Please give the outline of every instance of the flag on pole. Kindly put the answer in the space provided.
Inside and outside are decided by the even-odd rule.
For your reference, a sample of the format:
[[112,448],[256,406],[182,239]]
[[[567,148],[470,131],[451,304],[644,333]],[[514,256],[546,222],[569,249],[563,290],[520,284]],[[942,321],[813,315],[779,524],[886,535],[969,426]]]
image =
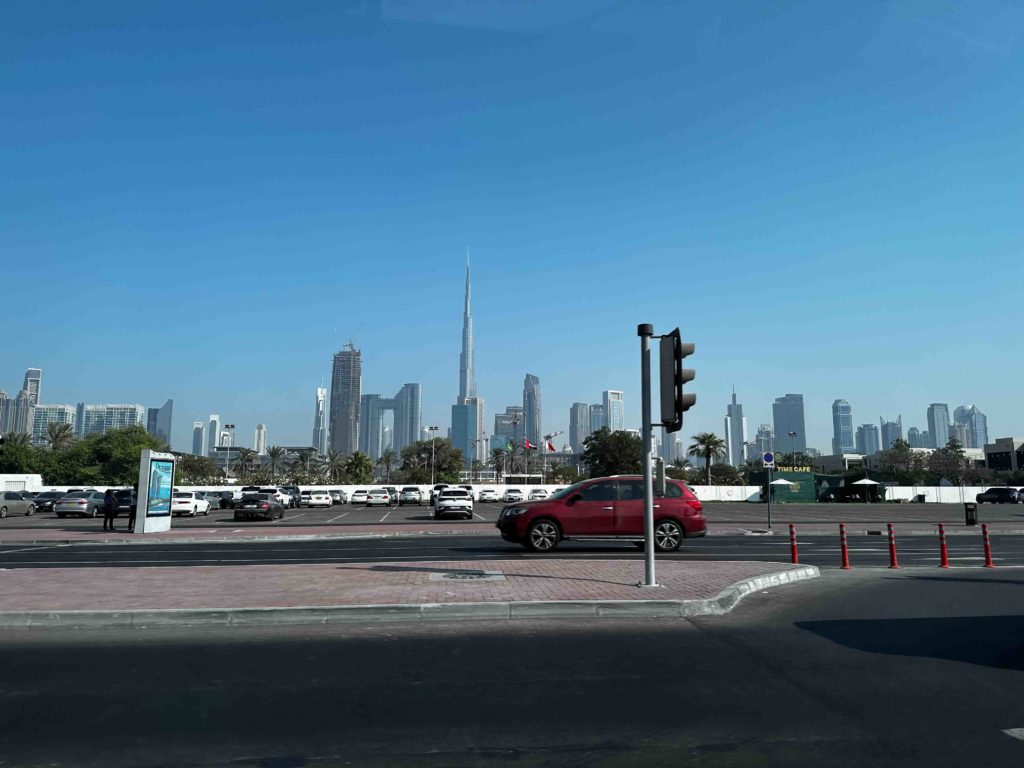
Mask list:
[[510,451],[514,450],[514,445],[513,443],[510,439],[507,444],[507,449]]
[[537,446],[534,445],[527,439],[524,440],[524,445],[527,450],[536,450]]
[[553,444],[549,441],[548,443],[547,441],[547,450],[550,452],[556,452],[556,450]]

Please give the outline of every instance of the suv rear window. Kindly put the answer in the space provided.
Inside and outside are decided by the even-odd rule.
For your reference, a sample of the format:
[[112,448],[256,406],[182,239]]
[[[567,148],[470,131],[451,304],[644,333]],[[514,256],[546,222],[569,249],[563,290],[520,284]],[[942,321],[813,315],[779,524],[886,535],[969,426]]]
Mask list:
[[441,498],[467,498],[470,494],[464,490],[445,490],[440,493]]

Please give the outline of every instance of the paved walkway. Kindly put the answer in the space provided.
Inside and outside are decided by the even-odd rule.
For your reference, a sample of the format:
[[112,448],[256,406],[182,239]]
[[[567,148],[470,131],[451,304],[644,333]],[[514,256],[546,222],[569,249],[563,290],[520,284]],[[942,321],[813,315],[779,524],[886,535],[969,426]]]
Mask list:
[[642,560],[568,560],[546,559],[463,562],[371,563],[336,565],[272,565],[191,567],[187,569],[139,568],[14,569],[0,572],[0,627],[41,626],[140,625],[148,623],[235,623],[430,618],[507,618],[534,615],[653,615],[675,616],[726,612],[747,593],[775,585],[817,576],[817,568],[758,562],[659,562],[657,588],[638,588],[645,574]]

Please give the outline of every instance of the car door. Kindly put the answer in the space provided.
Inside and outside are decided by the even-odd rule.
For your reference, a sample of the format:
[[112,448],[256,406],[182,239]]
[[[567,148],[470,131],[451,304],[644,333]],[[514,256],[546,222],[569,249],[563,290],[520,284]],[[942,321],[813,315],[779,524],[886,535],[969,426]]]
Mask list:
[[614,535],[615,480],[601,480],[587,486],[566,499],[564,509],[558,517],[565,536],[601,536]]
[[[644,531],[643,512],[644,485],[641,479],[620,479],[617,484],[617,494],[614,513],[616,535],[642,536]],[[659,500],[655,498],[656,506]]]

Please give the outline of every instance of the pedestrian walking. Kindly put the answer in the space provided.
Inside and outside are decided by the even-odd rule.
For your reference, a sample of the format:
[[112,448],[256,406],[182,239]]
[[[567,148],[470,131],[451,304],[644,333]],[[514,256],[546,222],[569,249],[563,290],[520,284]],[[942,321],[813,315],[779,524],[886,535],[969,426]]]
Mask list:
[[108,488],[105,492],[103,502],[104,524],[103,531],[115,531],[114,522],[115,516],[116,498],[113,490]]

